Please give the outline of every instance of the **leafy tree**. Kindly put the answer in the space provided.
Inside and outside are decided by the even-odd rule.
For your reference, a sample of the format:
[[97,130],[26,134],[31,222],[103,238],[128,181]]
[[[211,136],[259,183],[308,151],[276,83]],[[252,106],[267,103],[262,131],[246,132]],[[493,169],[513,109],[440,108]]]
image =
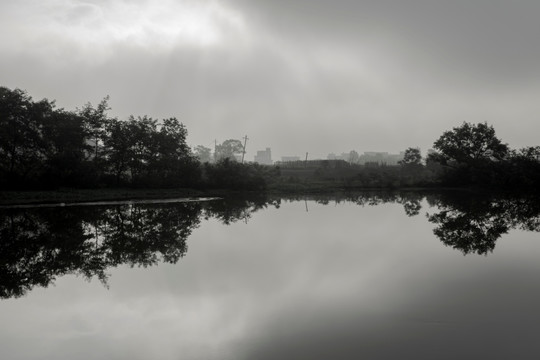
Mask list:
[[131,115],[126,125],[127,135],[129,142],[129,166],[132,178],[132,182],[141,182],[144,178],[149,176],[152,171],[157,159],[158,148],[157,137],[157,121],[146,116],[135,118]]
[[434,144],[434,148],[439,152],[430,155],[431,159],[448,166],[455,166],[461,164],[465,164],[470,166],[479,162],[489,160],[502,160],[508,155],[509,151],[508,146],[495,136],[495,132],[494,128],[486,123],[479,123],[475,125],[465,122],[461,126],[453,128],[451,131],[446,131]]
[[107,96],[94,108],[90,102],[84,105],[82,109],[78,109],[77,112],[83,119],[85,127],[86,134],[93,148],[93,157],[95,162],[100,161],[100,156],[99,151],[102,147],[104,145],[106,133],[106,129],[111,119],[108,117],[107,112],[110,108],[108,103],[109,101],[109,96]]
[[210,162],[211,162],[211,149],[202,145],[197,145],[194,150],[194,154],[201,163]]
[[50,187],[61,186],[76,186],[88,183],[93,177],[86,168],[85,153],[86,145],[86,141],[83,122],[81,117],[74,113],[61,110],[56,110],[47,118],[42,127],[42,135],[44,146],[44,153],[45,157],[44,162],[45,170],[43,182]]
[[507,164],[501,164],[507,166],[501,166],[498,178],[502,181],[504,181],[503,185],[513,188],[528,189],[537,190],[540,182],[540,146],[522,148],[517,151],[513,150]]
[[402,165],[421,165],[422,158],[421,153],[419,148],[414,148],[410,147],[405,150],[404,154],[404,158],[399,163]]
[[166,186],[190,186],[196,184],[200,179],[200,169],[199,164],[186,142],[187,134],[187,128],[175,118],[164,119],[158,134],[158,159],[159,171]]
[[539,162],[540,160],[540,146],[530,146],[520,149],[519,152],[518,150],[514,156],[517,156],[532,162]]
[[216,161],[227,158],[231,160],[236,161],[237,157],[236,156],[243,153],[243,146],[241,140],[230,139],[225,141],[221,144],[216,146],[215,157]]
[[472,124],[464,122],[462,125],[446,132],[434,143],[434,147],[437,151],[428,156],[428,164],[438,163],[442,166],[437,176],[443,184],[453,186],[468,186],[499,187],[504,186],[502,181],[506,164],[511,154],[507,145],[502,143],[500,139],[496,137],[494,128],[486,123]]
[[0,86],[0,174],[3,182],[10,186],[18,187],[27,185],[42,171],[46,145],[42,136],[43,123],[53,113],[54,103],[44,99],[38,102],[33,102],[31,97],[25,92],[18,89],[12,90]]
[[107,159],[107,163],[110,170],[114,176],[117,185],[119,185],[124,177],[129,165],[131,157],[130,156],[130,150],[131,144],[128,123],[116,119],[112,119],[107,124],[106,130],[108,136],[104,137]]

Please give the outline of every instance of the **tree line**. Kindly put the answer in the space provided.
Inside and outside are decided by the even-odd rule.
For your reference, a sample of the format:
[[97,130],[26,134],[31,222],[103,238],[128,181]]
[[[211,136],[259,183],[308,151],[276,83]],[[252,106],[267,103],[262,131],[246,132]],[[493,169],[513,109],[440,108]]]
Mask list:
[[410,147],[405,150],[403,159],[396,166],[377,163],[368,163],[362,165],[342,160],[322,160],[307,162],[300,161],[283,165],[281,170],[280,187],[287,189],[309,188],[315,186],[324,186],[329,183],[341,184],[343,188],[353,189],[357,188],[460,187],[478,188],[501,191],[538,191],[540,183],[540,146],[531,146],[518,149],[512,149],[497,137],[494,128],[486,123],[473,124],[466,122],[445,132],[434,142],[433,148],[424,159],[419,148]]
[[463,124],[443,133],[434,143],[434,151],[427,156],[426,167],[434,169],[437,175],[435,179],[435,183],[450,186],[468,186],[503,189],[508,190],[537,190],[540,183],[540,146],[530,146],[519,149],[512,149],[496,136],[495,129],[486,123],[473,124],[465,122]]
[[96,106],[88,103],[81,108],[71,111],[56,108],[55,103],[46,99],[34,101],[24,90],[0,87],[0,189],[51,189],[62,187],[100,188],[105,187],[188,187],[197,188],[214,187],[260,189],[265,184],[260,167],[234,163],[233,154],[238,151],[238,144],[233,141],[225,142],[219,147],[224,156],[214,163],[202,163],[186,143],[187,129],[177,118],[157,119],[146,116],[131,116],[126,120],[120,120],[108,115],[108,96]]
[[302,190],[300,183],[322,183],[322,186],[357,188],[428,187],[479,187],[510,190],[536,190],[540,181],[540,145],[513,150],[496,136],[494,128],[486,123],[473,124],[465,122],[461,125],[445,132],[434,142],[433,149],[425,159],[418,148],[411,147],[405,150],[403,159],[397,167],[378,164],[361,165],[341,160],[318,161],[271,167],[252,163],[246,164],[237,161],[244,151],[241,141],[232,139],[215,146],[213,156],[210,148],[199,145],[192,150],[186,143],[187,128],[175,117],[160,120],[145,116],[131,116],[125,121],[109,116],[108,96],[96,106],[88,103],[74,112],[56,108],[55,103],[46,99],[35,101],[23,90],[0,87],[0,189],[52,189],[60,187],[89,188],[116,187],[162,187],[217,188],[240,190],[260,190],[271,186],[278,189]]

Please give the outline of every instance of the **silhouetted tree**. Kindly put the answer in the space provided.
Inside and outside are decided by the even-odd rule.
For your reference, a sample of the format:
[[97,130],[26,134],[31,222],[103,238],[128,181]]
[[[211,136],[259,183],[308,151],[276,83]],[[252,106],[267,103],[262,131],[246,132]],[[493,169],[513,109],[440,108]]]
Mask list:
[[164,119],[158,134],[157,135],[158,152],[157,161],[157,166],[163,180],[163,185],[170,186],[192,186],[200,183],[201,170],[198,162],[196,158],[192,153],[186,141],[187,135],[187,128],[175,118],[168,119]]
[[421,165],[422,159],[421,153],[419,148],[414,148],[410,147],[405,150],[404,154],[404,158],[399,163],[402,165]]
[[125,181],[127,181],[126,174],[130,161],[132,160],[130,151],[131,147],[131,136],[130,136],[128,123],[115,119],[111,119],[106,125],[107,135],[104,139],[105,152],[108,166],[115,179],[115,184],[119,185]]
[[109,96],[107,96],[94,108],[90,102],[85,104],[82,109],[77,109],[78,115],[82,117],[85,128],[86,136],[90,144],[89,144],[93,149],[92,154],[93,161],[98,164],[101,159],[100,151],[105,143],[106,129],[112,119],[108,117],[107,113],[110,109],[108,102],[109,102]]
[[152,175],[153,170],[157,170],[157,162],[159,147],[159,137],[157,133],[157,122],[158,121],[146,116],[136,118],[131,115],[127,123],[127,134],[129,141],[129,166],[132,184],[145,184]]
[[410,147],[405,150],[403,160],[399,161],[401,169],[400,178],[400,182],[402,186],[412,186],[425,185],[427,182],[426,173],[424,167],[422,163],[422,158],[421,153],[419,148],[414,148]]
[[538,185],[540,184],[540,146],[534,147],[527,147],[516,151],[512,151],[508,160],[505,164],[501,164],[501,167],[498,172],[498,179],[505,187],[513,189],[521,189],[529,191],[535,191],[539,189]]
[[45,99],[35,104],[27,93],[19,89],[11,90],[0,86],[0,175],[6,185],[13,187],[24,187],[30,185],[29,180],[42,170],[45,148],[45,144],[41,135],[44,120],[52,114],[54,104]]
[[485,123],[472,124],[465,122],[461,126],[453,128],[451,131],[446,131],[434,144],[434,148],[439,152],[431,155],[432,158],[447,166],[456,166],[457,164],[476,165],[478,161],[493,160],[502,160],[508,155],[509,147],[496,137],[494,128]]
[[83,119],[75,113],[59,110],[55,110],[46,120],[43,125],[41,134],[45,147],[43,185],[50,187],[88,185],[93,178],[89,171],[85,157],[86,157],[87,146],[84,129]]
[[445,184],[454,185],[500,186],[499,170],[503,167],[510,153],[508,146],[496,137],[494,128],[486,123],[480,123],[475,125],[465,122],[460,126],[446,132],[433,144],[437,152],[429,154],[428,161],[438,163],[444,167],[440,177]]

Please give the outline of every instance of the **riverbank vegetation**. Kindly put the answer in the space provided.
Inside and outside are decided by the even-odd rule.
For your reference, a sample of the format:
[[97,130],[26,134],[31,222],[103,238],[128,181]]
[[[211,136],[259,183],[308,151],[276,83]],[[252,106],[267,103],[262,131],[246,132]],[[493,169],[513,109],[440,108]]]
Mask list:
[[247,191],[318,192],[341,189],[472,187],[493,190],[516,191],[535,191],[540,181],[540,146],[512,149],[496,136],[494,128],[486,123],[473,124],[465,122],[461,125],[443,133],[434,143],[432,151],[424,159],[419,149],[411,147],[405,150],[403,159],[398,166],[375,163],[359,164],[342,160],[322,160],[290,162],[269,166],[237,161],[243,150],[240,141],[228,140],[217,147],[213,158],[207,148],[199,146],[192,150],[187,143],[187,129],[177,118],[171,118],[158,120],[147,116],[130,116],[126,121],[108,116],[108,98],[103,99],[96,107],[89,103],[73,111],[56,108],[55,103],[46,99],[35,101],[23,90],[0,87],[0,187],[5,197],[22,190],[47,191],[62,189],[94,189],[94,194],[122,189],[188,189],[184,192],[200,194],[214,191]]

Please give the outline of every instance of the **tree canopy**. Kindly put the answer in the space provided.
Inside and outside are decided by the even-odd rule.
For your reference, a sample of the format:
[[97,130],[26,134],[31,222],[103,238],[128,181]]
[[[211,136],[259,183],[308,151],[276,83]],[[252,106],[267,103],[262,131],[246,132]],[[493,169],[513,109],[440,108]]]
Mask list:
[[114,185],[161,186],[190,186],[197,183],[200,170],[195,166],[196,161],[186,141],[187,130],[183,124],[174,117],[158,121],[147,116],[131,117],[125,121],[108,116],[108,96],[95,107],[88,103],[81,109],[71,112],[56,108],[54,103],[46,99],[36,102],[23,90],[0,87],[0,185],[4,188],[52,188],[60,186],[89,187]]
[[421,165],[422,158],[421,153],[419,148],[414,148],[410,147],[405,150],[403,160],[399,162],[402,165]]
[[419,148],[406,148],[400,166],[372,163],[360,164],[358,153],[352,149],[345,161],[338,162],[318,161],[284,164],[271,168],[235,162],[245,151],[241,140],[229,139],[215,146],[213,163],[210,149],[201,145],[192,150],[187,143],[188,130],[176,117],[157,119],[145,115],[119,119],[109,116],[109,98],[105,97],[97,106],[87,103],[80,109],[69,111],[57,108],[54,101],[45,100],[35,101],[23,90],[0,87],[0,189],[53,189],[61,187],[86,188],[119,187],[180,187],[259,190],[273,184],[284,189],[301,189],[300,182],[334,182],[328,186],[341,186],[349,188],[429,186],[469,186],[510,190],[538,190],[540,182],[540,147],[532,146],[513,151],[496,136],[494,128],[486,123],[471,124],[467,122],[443,133],[433,144],[434,152],[429,155],[424,166]]
[[435,141],[434,148],[439,152],[431,156],[444,165],[449,165],[464,164],[471,165],[479,161],[492,160],[502,160],[508,155],[509,149],[507,144],[502,143],[500,139],[496,137],[494,128],[485,123],[472,124],[465,122],[461,125],[443,133],[439,139]]
[[216,161],[227,158],[231,160],[236,161],[238,156],[242,154],[243,150],[243,146],[241,140],[231,139],[227,139],[223,143],[216,146],[215,157]]

